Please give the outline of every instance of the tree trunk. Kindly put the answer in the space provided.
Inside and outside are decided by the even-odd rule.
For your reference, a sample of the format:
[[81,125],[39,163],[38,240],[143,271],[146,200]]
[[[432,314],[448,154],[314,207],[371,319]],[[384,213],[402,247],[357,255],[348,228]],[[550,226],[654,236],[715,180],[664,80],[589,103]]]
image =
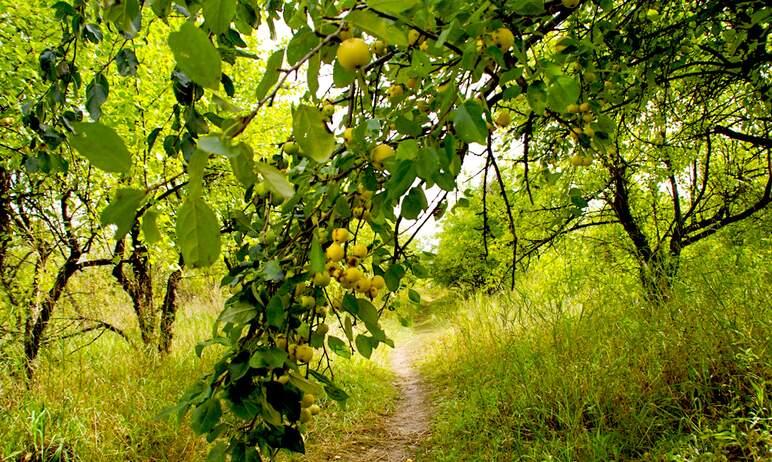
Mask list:
[[182,278],[182,269],[180,268],[171,273],[167,281],[166,291],[161,313],[158,350],[163,354],[170,354],[173,337],[173,325],[175,321],[177,308],[177,298],[179,285]]

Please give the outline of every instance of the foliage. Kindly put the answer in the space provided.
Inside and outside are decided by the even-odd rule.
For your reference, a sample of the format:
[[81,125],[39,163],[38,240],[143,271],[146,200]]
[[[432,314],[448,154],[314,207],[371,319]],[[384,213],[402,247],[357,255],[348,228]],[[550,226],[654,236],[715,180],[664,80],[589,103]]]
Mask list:
[[[346,396],[328,377],[332,352],[368,356],[380,345],[393,345],[378,320],[406,277],[427,275],[411,245],[428,216],[441,212],[468,155],[481,154],[485,160],[483,191],[488,191],[488,173],[499,188],[512,241],[511,286],[519,266],[558,237],[584,227],[620,224],[649,299],[665,303],[670,295],[683,249],[765,209],[772,200],[772,167],[769,150],[768,9],[763,1],[582,1],[515,0],[479,3],[456,0],[406,1],[282,1],[208,0],[92,2],[73,0],[52,7],[60,33],[37,54],[39,76],[32,91],[21,93],[21,116],[8,121],[19,137],[3,162],[3,256],[10,238],[22,243],[21,263],[1,266],[6,282],[20,268],[28,280],[37,281],[46,262],[53,264],[47,293],[36,282],[23,301],[11,300],[8,305],[27,307],[20,315],[29,375],[51,316],[72,275],[89,266],[113,265],[118,281],[131,296],[146,344],[153,338],[155,321],[147,257],[157,237],[152,216],[169,216],[180,268],[214,264],[225,247],[228,273],[221,281],[232,293],[203,348],[218,344],[224,351],[209,373],[190,387],[175,410],[180,417],[190,412],[192,428],[218,443],[208,459],[257,460],[283,449],[304,452],[302,428],[312,417],[303,397],[324,393],[343,402]],[[261,153],[249,135],[300,72],[306,81],[292,108],[292,139]],[[293,37],[268,57],[260,79],[239,78],[241,66],[261,58],[249,50],[261,25],[273,35],[283,22]],[[170,274],[161,321],[173,323],[176,270]],[[528,203],[537,218],[516,222],[513,206]],[[109,258],[84,259],[94,245],[108,242]],[[328,336],[328,317],[338,324],[346,339]],[[100,226],[116,224],[119,234],[107,240]],[[425,192],[435,186],[443,193],[431,206]],[[230,169],[228,188],[210,187]],[[505,185],[504,163],[512,169],[515,185]],[[230,233],[234,242],[223,247],[218,229]],[[30,219],[25,200],[41,212]],[[32,221],[44,231],[29,232]]]
[[[431,377],[437,411],[430,441],[425,444],[423,459],[440,461],[521,459],[525,460],[761,460],[768,458],[772,437],[768,400],[772,376],[770,352],[769,241],[745,253],[741,247],[700,245],[693,255],[685,255],[683,277],[675,282],[676,295],[657,311],[642,310],[643,296],[634,271],[624,273],[599,264],[591,251],[571,250],[570,257],[553,255],[522,279],[518,293],[471,297],[460,302],[451,301],[445,311],[455,314],[453,335],[429,349],[434,353],[422,370]],[[730,254],[741,251],[743,258],[733,264]],[[583,245],[577,241],[559,247]],[[711,254],[706,258],[698,257],[697,252]]]

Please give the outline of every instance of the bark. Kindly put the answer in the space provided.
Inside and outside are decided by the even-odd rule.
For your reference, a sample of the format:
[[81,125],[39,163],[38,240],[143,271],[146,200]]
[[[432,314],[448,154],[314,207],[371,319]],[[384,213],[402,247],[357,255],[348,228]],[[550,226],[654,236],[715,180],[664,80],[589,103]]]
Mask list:
[[175,321],[178,301],[178,291],[182,276],[182,269],[180,268],[171,273],[167,281],[165,296],[161,311],[159,344],[158,346],[159,352],[166,354],[170,353],[173,337],[173,326]]

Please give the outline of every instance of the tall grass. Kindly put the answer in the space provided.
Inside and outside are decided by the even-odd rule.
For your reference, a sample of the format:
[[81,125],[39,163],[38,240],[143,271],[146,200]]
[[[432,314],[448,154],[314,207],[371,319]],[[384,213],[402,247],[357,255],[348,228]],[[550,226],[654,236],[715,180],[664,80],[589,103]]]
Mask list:
[[635,278],[608,272],[608,265],[583,265],[559,259],[524,277],[516,293],[493,296],[473,296],[456,305],[453,334],[445,338],[422,369],[431,378],[437,412],[431,437],[420,460],[449,461],[559,460],[563,461],[620,460],[772,460],[772,411],[769,404],[772,387],[772,290],[768,257],[749,259],[686,262],[672,300],[662,307],[649,307],[642,301]]
[[[73,461],[96,462],[133,461],[205,461],[210,448],[205,439],[194,434],[185,421],[178,423],[159,417],[164,409],[174,404],[189,385],[202,374],[209,372],[218,355],[216,348],[205,349],[201,360],[194,354],[194,346],[211,335],[212,324],[223,304],[217,294],[187,302],[178,315],[172,355],[164,357],[142,353],[114,334],[107,332],[95,341],[90,337],[70,339],[48,346],[38,362],[34,383],[27,389],[8,374],[0,374],[0,461]],[[378,362],[341,360],[336,363],[337,378],[351,397],[346,408],[322,401],[323,411],[311,426],[308,441],[310,460],[322,460],[321,454],[333,453],[337,444],[345,439],[348,433],[391,405],[395,395],[389,371]],[[102,315],[121,325],[131,325],[133,317],[121,318],[120,310],[128,314],[126,306],[117,306],[115,314],[102,307]],[[129,327],[130,336],[139,337]]]

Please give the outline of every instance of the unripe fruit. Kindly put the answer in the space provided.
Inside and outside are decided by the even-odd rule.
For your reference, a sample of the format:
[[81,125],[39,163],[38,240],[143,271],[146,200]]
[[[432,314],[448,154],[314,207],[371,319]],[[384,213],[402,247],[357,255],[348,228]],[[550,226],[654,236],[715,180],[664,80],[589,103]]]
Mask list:
[[328,308],[325,306],[317,306],[315,311],[317,315],[318,315],[321,317],[326,317],[329,312]]
[[329,327],[327,324],[321,323],[323,324],[318,325],[316,331],[319,335],[326,335],[329,331]]
[[360,38],[348,38],[339,45],[336,55],[339,63],[344,69],[351,71],[367,65],[370,61],[371,57],[369,49],[366,43]]
[[507,28],[500,28],[492,33],[492,38],[495,44],[499,46],[502,50],[506,51],[513,47],[515,40],[513,33]]
[[577,154],[571,157],[570,160],[571,165],[575,167],[581,166],[585,163],[583,157]]
[[562,0],[562,5],[567,8],[575,8],[579,5],[580,1],[581,0]]
[[337,243],[341,243],[346,242],[349,238],[349,233],[347,229],[345,228],[337,228],[333,230],[332,236],[333,240]]
[[369,279],[365,278],[360,278],[362,279],[357,280],[355,284],[355,288],[357,292],[364,293],[368,293],[369,290],[371,286],[371,282]]
[[276,342],[276,347],[282,350],[286,351],[287,347],[287,342],[286,338],[282,337],[276,339],[275,344]]
[[367,211],[362,207],[355,207],[352,209],[352,213],[355,218],[362,219],[366,217],[367,213]]
[[495,120],[496,125],[503,128],[507,127],[511,122],[511,117],[509,113],[507,112],[502,112],[504,111],[497,113]]
[[331,261],[327,261],[325,264],[325,270],[326,270],[328,274],[333,275],[333,274],[339,267],[336,262]]
[[389,99],[393,100],[398,99],[403,96],[404,92],[402,85],[393,85],[389,88],[388,92],[389,96]]
[[289,382],[289,375],[285,374],[283,374],[276,379],[277,382],[281,384],[285,384]]
[[582,120],[586,123],[589,123],[593,121],[594,117],[593,117],[592,113],[586,113],[582,116]]
[[346,260],[347,265],[351,267],[355,267],[359,265],[360,259],[359,257],[353,256],[348,256]]
[[425,52],[428,51],[429,47],[429,42],[427,41],[425,41],[421,43],[419,47],[420,50]]
[[353,140],[353,129],[351,128],[346,128],[343,133],[343,138],[345,143],[348,144]]
[[338,262],[344,258],[344,250],[342,246],[336,242],[330,245],[326,250],[326,255],[327,259],[333,262]]
[[352,246],[349,250],[349,255],[352,255],[360,258],[364,258],[368,255],[368,250],[366,245],[359,243],[361,244],[356,244]]
[[376,298],[378,294],[379,290],[378,288],[374,287],[371,285],[370,289],[368,291],[368,296],[372,299]]
[[304,394],[301,400],[301,407],[303,408],[307,408],[314,404],[316,400],[314,395],[309,393],[305,393],[307,394]]
[[299,345],[295,350],[295,355],[298,361],[305,363],[308,363],[312,361],[314,353],[313,348],[307,345]]
[[338,36],[341,41],[344,41],[352,38],[354,36],[353,35],[350,30],[350,29],[345,28],[347,29],[343,29],[339,32]]
[[385,287],[385,280],[382,276],[378,275],[374,275],[371,281],[372,288],[373,287],[374,287],[378,289],[381,289]]
[[322,109],[322,113],[325,118],[330,118],[334,115],[335,111],[335,107],[333,104],[329,103],[325,103]]
[[371,158],[373,163],[375,167],[379,169],[383,168],[383,162],[394,155],[395,151],[392,147],[386,144],[380,144],[374,148],[371,152]]
[[410,46],[412,46],[418,41],[420,37],[420,33],[416,30],[412,29],[408,32],[408,42]]
[[583,133],[589,137],[593,137],[595,133],[593,128],[589,125],[585,125],[583,129]]
[[309,412],[313,415],[318,415],[321,411],[321,410],[320,406],[316,404],[312,404],[312,405],[308,407]]
[[316,305],[316,301],[314,297],[308,296],[301,296],[300,299],[300,303],[302,307],[307,309],[312,308]]
[[386,45],[383,41],[379,40],[378,40],[372,45],[372,49],[374,53],[378,56],[382,56],[385,54],[386,50]]
[[301,409],[299,420],[300,423],[305,423],[309,422],[312,418],[312,415],[309,409]]
[[296,154],[300,151],[299,147],[295,142],[289,141],[283,144],[283,151],[287,154],[292,155]]
[[319,287],[324,287],[328,286],[331,280],[331,278],[329,274],[325,272],[322,272],[314,274],[313,281],[314,285],[315,285]]
[[573,103],[568,105],[566,111],[569,113],[578,113],[580,112],[579,105]]
[[582,112],[589,112],[591,109],[590,104],[586,102],[585,102],[579,105],[579,111]]

